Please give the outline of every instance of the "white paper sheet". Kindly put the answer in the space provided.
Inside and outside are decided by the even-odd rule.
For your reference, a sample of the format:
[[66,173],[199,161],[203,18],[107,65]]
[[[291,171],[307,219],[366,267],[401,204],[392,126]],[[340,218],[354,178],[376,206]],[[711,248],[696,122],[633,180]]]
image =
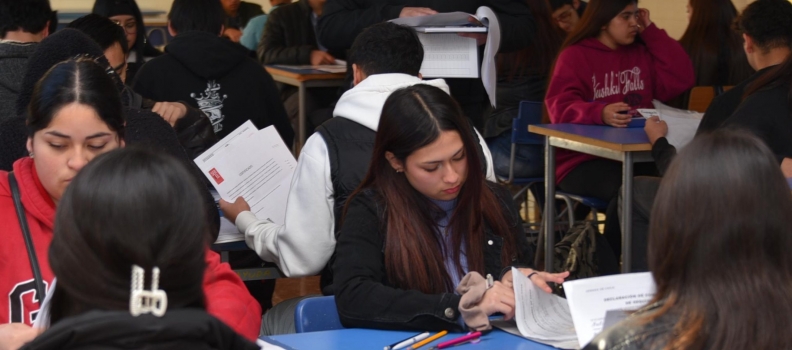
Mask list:
[[678,109],[668,106],[657,100],[653,100],[654,107],[661,119],[667,123],[668,127],[668,133],[666,138],[670,144],[674,146],[679,150],[683,149],[693,139],[703,117],[703,113]]
[[292,176],[296,167],[296,161],[273,126],[268,127],[259,131],[251,124],[246,123],[221,141],[214,147],[195,159],[197,165],[214,186],[221,197],[231,203],[241,196],[249,203],[252,212],[260,219],[268,219],[277,224],[284,224],[286,203]]
[[[479,69],[482,82],[489,97],[492,106],[496,107],[496,91],[497,75],[495,63],[495,55],[499,49],[501,36],[499,22],[494,12],[489,7],[483,6],[478,8],[475,15],[460,12],[440,13],[435,15],[401,18],[390,20],[394,23],[417,28],[419,32],[419,38],[424,46],[424,61],[420,71],[423,76],[429,78],[479,78]],[[477,19],[486,27],[487,39],[480,67],[478,63],[478,49],[475,39],[460,37],[456,33],[465,32],[480,32],[482,28],[470,27],[469,17]],[[454,34],[442,34],[452,32]]]
[[479,73],[478,68],[478,50],[475,39],[462,37],[455,33],[441,34],[432,34],[418,33],[419,38],[424,47],[424,59],[421,67],[420,72],[424,78],[477,78]]
[[613,310],[635,310],[645,305],[655,295],[655,284],[650,272],[615,275],[583,279],[565,282],[563,285],[580,345],[582,347],[593,339],[602,329],[606,313]]
[[579,347],[577,339],[569,340],[563,340],[559,341],[547,340],[534,339],[525,336],[521,334],[514,320],[507,321],[501,320],[494,321],[490,321],[491,325],[496,328],[498,328],[508,333],[531,340],[540,343],[561,349],[579,349]]
[[574,326],[569,307],[566,300],[553,294],[547,293],[536,286],[525,276],[514,267],[512,271],[515,296],[515,319],[521,334],[528,338],[539,341],[545,340],[560,341],[577,340]]

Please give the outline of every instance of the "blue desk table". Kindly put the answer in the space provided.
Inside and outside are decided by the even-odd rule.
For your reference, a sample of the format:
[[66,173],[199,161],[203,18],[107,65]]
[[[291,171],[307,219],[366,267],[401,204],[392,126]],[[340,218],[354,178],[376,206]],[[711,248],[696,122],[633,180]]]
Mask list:
[[[623,162],[622,183],[622,208],[621,212],[622,250],[622,273],[631,272],[631,222],[633,167],[633,162],[652,162],[651,147],[643,128],[616,128],[609,126],[570,124],[543,124],[529,126],[530,132],[545,136],[545,198],[555,198],[555,148],[561,148],[588,154],[604,158]],[[545,251],[545,269],[550,270],[553,266],[552,262],[555,242],[554,237],[554,221],[548,218],[555,217],[553,200],[545,203],[544,213]]]
[[[266,341],[271,341],[287,349],[302,350],[318,350],[322,349],[345,350],[363,350],[372,349],[381,350],[386,346],[420,333],[413,331],[394,331],[350,328],[338,330],[293,334],[268,337],[261,337]],[[538,343],[496,329],[484,335],[478,344],[468,344],[452,347],[455,350],[546,350],[555,348]],[[421,348],[423,350],[465,334],[453,333],[445,336]]]

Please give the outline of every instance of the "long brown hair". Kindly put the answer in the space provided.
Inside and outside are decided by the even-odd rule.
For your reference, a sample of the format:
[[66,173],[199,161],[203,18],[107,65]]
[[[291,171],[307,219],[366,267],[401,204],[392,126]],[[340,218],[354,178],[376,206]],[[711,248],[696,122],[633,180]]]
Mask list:
[[448,228],[452,235],[452,252],[456,270],[462,275],[463,270],[459,262],[463,246],[469,270],[484,273],[484,226],[489,225],[495,234],[504,238],[502,261],[505,267],[517,252],[516,238],[512,235],[497,198],[486,184],[477,150],[478,145],[473,138],[473,132],[457,103],[447,94],[438,88],[423,84],[395,91],[384,104],[369,169],[363,181],[347,202],[345,212],[355,196],[360,195],[362,190],[373,190],[383,207],[385,238],[384,254],[386,272],[389,280],[395,287],[431,294],[453,292],[454,286],[445,265],[437,232],[436,215],[440,209],[410,185],[404,174],[396,172],[386,158],[386,152],[390,152],[403,163],[409,155],[437,140],[443,131],[457,131],[462,140],[467,162],[468,176],[459,193],[457,206],[449,221]]
[[553,22],[548,0],[522,0],[527,2],[536,25],[536,34],[533,38],[532,45],[516,52],[502,53],[497,55],[498,71],[508,79],[528,73],[534,75],[549,75],[554,61],[559,51],[565,35]]
[[588,4],[586,10],[575,28],[569,35],[564,42],[560,50],[562,50],[583,40],[598,36],[602,30],[602,26],[607,26],[609,22],[631,4],[637,4],[638,0],[591,0]]
[[661,184],[651,215],[648,260],[657,288],[653,302],[664,301],[664,305],[655,313],[645,316],[643,320],[649,322],[663,315],[672,315],[676,323],[666,349],[792,349],[792,337],[789,332],[792,316],[792,239],[789,219],[792,214],[792,194],[772,153],[762,141],[747,132],[730,130],[720,130],[698,137],[677,156]]
[[[615,17],[631,4],[637,4],[638,0],[591,0],[578,23],[560,47],[559,56],[568,47],[586,39],[597,37],[601,32],[603,26],[607,26],[614,17]],[[545,103],[543,109],[542,123],[552,123]],[[548,85],[552,82],[552,78],[558,58],[557,56],[550,71],[551,77],[548,81]],[[636,37],[636,42],[639,41],[640,37]]]
[[743,41],[739,33],[732,29],[734,21],[738,14],[737,10],[730,0],[689,0],[693,12],[687,28],[679,42],[691,58],[696,74],[696,86],[727,85],[734,85],[744,80],[750,76],[752,70],[748,64],[746,56],[742,46]]

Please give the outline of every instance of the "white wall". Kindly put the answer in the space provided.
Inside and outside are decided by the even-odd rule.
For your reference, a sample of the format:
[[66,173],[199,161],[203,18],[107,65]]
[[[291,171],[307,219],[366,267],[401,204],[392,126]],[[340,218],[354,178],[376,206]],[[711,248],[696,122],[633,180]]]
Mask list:
[[[687,25],[686,6],[689,0],[639,0],[640,7],[644,7],[650,10],[652,20],[656,22],[658,26],[666,30],[673,38],[679,38],[684,31]],[[62,11],[89,11],[93,4],[94,0],[50,0],[53,8]],[[151,10],[168,11],[172,2],[167,0],[136,0],[142,10]],[[737,8],[741,10],[749,3],[754,0],[732,0]],[[270,7],[269,0],[244,0],[257,3],[263,6],[266,12]]]

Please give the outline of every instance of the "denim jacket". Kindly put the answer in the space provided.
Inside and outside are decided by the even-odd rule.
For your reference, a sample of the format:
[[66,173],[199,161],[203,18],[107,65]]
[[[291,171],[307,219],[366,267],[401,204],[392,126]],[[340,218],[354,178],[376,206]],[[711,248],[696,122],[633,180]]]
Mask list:
[[[449,330],[462,330],[464,326],[458,308],[461,296],[453,293],[425,294],[419,291],[398,289],[388,280],[384,262],[385,223],[383,211],[372,191],[368,190],[354,197],[348,208],[336,247],[336,259],[333,266],[336,301],[341,322],[347,327],[390,329]],[[533,260],[534,253],[526,238],[518,211],[508,190],[497,185],[487,183],[499,200],[502,209],[505,213],[511,229],[518,239],[518,255],[510,259],[513,266],[528,267]],[[501,255],[503,240],[485,224],[484,255],[485,275],[501,276],[507,266],[502,266]]]

